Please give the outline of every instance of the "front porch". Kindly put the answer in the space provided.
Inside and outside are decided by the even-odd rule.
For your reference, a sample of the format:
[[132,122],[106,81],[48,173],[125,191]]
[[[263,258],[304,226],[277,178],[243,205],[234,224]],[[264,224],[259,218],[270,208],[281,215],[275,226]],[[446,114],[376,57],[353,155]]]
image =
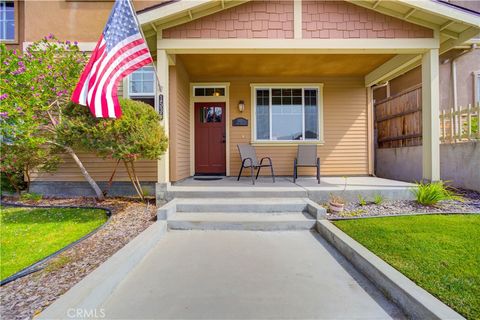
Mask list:
[[387,199],[404,200],[412,198],[411,190],[415,185],[411,183],[368,176],[340,177],[336,176],[322,177],[319,185],[314,177],[300,177],[294,184],[292,177],[281,176],[277,178],[274,184],[270,177],[259,177],[254,186],[248,177],[242,177],[239,182],[235,177],[220,177],[220,180],[197,180],[193,177],[174,183],[162,191],[157,188],[157,196],[163,196],[169,200],[175,198],[308,198],[317,202],[327,201],[330,194],[342,195],[347,201],[358,201],[358,194],[369,199],[378,194]]

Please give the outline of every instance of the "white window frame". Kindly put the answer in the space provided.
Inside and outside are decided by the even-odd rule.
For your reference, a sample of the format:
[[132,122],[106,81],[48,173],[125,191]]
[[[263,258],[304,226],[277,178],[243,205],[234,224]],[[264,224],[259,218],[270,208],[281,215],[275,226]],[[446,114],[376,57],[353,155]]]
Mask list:
[[[124,97],[128,98],[133,97],[153,97],[154,99],[154,107],[157,112],[158,112],[158,88],[157,79],[155,73],[155,69],[153,68],[154,77],[153,80],[154,83],[153,88],[153,92],[151,93],[137,93],[131,92],[130,83],[131,79],[132,73],[127,77],[125,78],[124,87]],[[144,67],[151,66],[153,65],[148,65]],[[137,72],[138,70],[134,71]]]
[[[323,144],[324,140],[323,127],[324,129],[323,118],[323,83],[293,83],[291,84],[287,83],[283,84],[251,84],[251,116],[253,120],[252,122],[251,141],[252,144],[272,144],[276,145],[287,144]],[[269,90],[269,104],[270,138],[272,135],[272,99],[271,90],[274,89],[302,89],[302,132],[305,133],[305,95],[304,90],[309,89],[317,90],[318,124],[318,139],[298,140],[282,140],[262,139],[257,139],[256,103],[257,99],[256,98],[257,90]]]

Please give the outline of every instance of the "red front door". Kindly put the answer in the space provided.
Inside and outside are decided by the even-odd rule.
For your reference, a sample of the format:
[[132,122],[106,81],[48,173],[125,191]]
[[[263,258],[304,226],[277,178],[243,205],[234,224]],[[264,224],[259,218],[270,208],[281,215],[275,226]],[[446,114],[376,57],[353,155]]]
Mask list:
[[226,147],[225,130],[226,126],[225,121],[225,103],[195,103],[195,170],[196,174],[225,174],[226,170]]

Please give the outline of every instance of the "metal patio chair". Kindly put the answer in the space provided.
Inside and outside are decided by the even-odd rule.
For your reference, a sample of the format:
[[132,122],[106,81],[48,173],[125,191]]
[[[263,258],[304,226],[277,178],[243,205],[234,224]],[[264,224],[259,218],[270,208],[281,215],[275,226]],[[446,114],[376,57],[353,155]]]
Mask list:
[[293,182],[295,182],[298,177],[298,167],[316,167],[317,171],[316,170],[316,175],[319,185],[320,183],[320,160],[317,154],[317,145],[299,145],[298,147],[297,156],[294,160]]
[[[270,167],[271,171],[271,175],[274,183],[275,183],[275,178],[272,160],[268,157],[263,157],[258,163],[258,161],[254,147],[248,144],[238,144],[237,147],[239,151],[242,163],[241,166],[240,171],[238,175],[237,181],[239,181],[244,168],[250,168],[251,174],[252,183],[255,184],[255,180],[258,179],[259,174],[262,167]],[[264,160],[268,160],[269,164],[263,164]],[[258,169],[255,178],[254,176],[254,170]]]

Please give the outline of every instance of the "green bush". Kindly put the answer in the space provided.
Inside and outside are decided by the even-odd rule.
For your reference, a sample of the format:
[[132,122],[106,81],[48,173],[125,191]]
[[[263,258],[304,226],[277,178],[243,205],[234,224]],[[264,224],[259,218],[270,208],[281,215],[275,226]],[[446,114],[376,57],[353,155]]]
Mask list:
[[361,195],[358,195],[359,205],[361,206],[365,206],[367,203],[366,199]]
[[36,201],[34,202],[40,201],[43,197],[42,195],[37,193],[31,192],[27,193],[23,193],[20,198],[22,200],[27,200]]
[[380,194],[376,194],[374,197],[373,202],[374,204],[379,205],[382,203],[383,203],[384,199],[382,195]]
[[[85,151],[93,152],[102,157],[115,159],[122,162],[137,193],[143,200],[144,194],[135,167],[136,161],[140,159],[149,160],[158,160],[166,152],[168,145],[168,140],[163,127],[160,123],[161,117],[151,106],[142,102],[126,99],[119,99],[122,110],[122,116],[117,119],[94,118],[86,107],[72,104],[70,108],[65,111],[65,120],[57,130],[60,141],[65,144],[74,146]],[[116,168],[112,168],[115,173]]]
[[433,206],[442,201],[451,200],[457,200],[462,202],[463,198],[450,188],[442,181],[436,181],[438,182],[424,183],[423,182],[417,183],[416,189],[413,189],[413,193],[416,197],[416,201],[420,204],[428,206]]

